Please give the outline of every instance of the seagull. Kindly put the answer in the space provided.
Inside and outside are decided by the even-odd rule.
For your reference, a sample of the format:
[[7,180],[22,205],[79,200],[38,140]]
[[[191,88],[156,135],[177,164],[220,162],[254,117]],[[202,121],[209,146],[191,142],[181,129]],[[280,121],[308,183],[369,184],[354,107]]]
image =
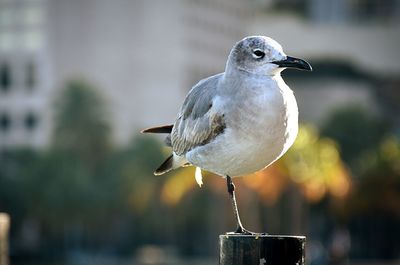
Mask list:
[[211,76],[200,81],[191,89],[185,99],[174,124],[148,128],[141,133],[163,133],[168,134],[165,140],[166,144],[172,148],[172,153],[153,174],[160,175],[177,168],[192,165],[226,178],[227,188],[238,228],[232,233],[253,234],[243,227],[236,202],[235,187],[231,178],[247,175],[266,168],[282,156],[294,142],[298,132],[298,108],[294,94],[281,77],[281,72],[287,68],[312,71],[312,67],[304,60],[288,56],[284,52],[281,45],[271,38],[263,36],[249,36],[236,43],[229,54],[224,72]]

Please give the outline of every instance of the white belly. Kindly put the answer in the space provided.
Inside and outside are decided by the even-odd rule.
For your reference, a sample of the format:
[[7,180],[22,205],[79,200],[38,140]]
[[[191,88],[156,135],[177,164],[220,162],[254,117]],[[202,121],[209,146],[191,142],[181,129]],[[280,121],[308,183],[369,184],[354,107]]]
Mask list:
[[186,154],[186,159],[194,165],[223,176],[229,175],[231,177],[249,174],[260,170],[266,167],[275,161],[285,153],[293,143],[297,135],[298,127],[298,113],[296,101],[292,92],[288,89],[287,94],[283,93],[273,94],[274,98],[259,98],[246,103],[256,105],[249,105],[243,104],[243,109],[233,112],[235,115],[226,115],[232,118],[227,121],[227,127],[223,134],[219,135],[215,140],[206,145],[194,149]]

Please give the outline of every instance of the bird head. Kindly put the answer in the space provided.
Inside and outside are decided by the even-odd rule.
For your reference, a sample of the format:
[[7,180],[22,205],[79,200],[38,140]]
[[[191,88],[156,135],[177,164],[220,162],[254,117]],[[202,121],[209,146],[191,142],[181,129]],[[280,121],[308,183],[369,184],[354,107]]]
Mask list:
[[312,70],[311,65],[304,60],[288,56],[284,53],[281,45],[271,38],[263,36],[251,36],[243,39],[234,45],[230,53],[227,64],[227,70],[231,70],[228,68],[233,68],[253,74],[270,75],[274,75],[279,73],[286,68],[291,68],[310,71]]

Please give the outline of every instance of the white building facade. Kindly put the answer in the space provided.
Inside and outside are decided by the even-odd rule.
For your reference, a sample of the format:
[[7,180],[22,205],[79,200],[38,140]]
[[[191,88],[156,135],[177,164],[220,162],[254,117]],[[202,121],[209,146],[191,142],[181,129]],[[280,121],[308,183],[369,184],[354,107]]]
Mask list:
[[[115,143],[124,145],[137,134],[140,128],[172,122],[188,90],[201,78],[223,71],[228,54],[234,43],[247,35],[266,35],[274,38],[284,45],[286,53],[312,60],[324,58],[332,60],[343,59],[352,63],[364,71],[393,76],[400,72],[400,60],[398,50],[400,39],[398,17],[400,1],[383,1],[383,5],[371,9],[380,11],[371,18],[385,20],[380,24],[359,23],[365,8],[354,6],[353,1],[314,0],[256,1],[238,0],[151,0],[0,0],[0,148],[20,146],[44,147],[49,143],[53,124],[54,101],[68,79],[83,78],[97,87],[106,101]],[[341,87],[334,97],[324,96],[331,101],[321,106],[336,106],[340,100],[358,99],[368,105],[371,100],[364,90],[368,88],[368,84],[344,84],[339,80],[330,87]],[[301,16],[278,11],[287,6],[296,7]],[[319,81],[313,83],[305,83],[298,86],[317,88]],[[305,113],[305,117],[312,120],[321,118]],[[357,88],[346,94],[346,85]],[[302,109],[307,111],[307,99]],[[313,94],[304,90],[296,93]],[[326,90],[317,93],[325,95]],[[302,103],[299,95],[300,108]]]
[[[143,127],[158,124],[172,122],[190,86],[213,71],[219,72],[223,71],[226,57],[233,43],[245,35],[245,22],[249,15],[245,2],[240,0],[196,1],[191,0],[153,1],[137,0],[133,1],[123,0],[0,0],[0,47],[0,143],[0,147],[26,146],[45,147],[51,137],[52,119],[54,101],[67,80],[80,77],[97,87],[106,101],[114,136],[115,144],[125,144]],[[35,88],[27,88],[26,83],[30,75]],[[21,30],[30,32],[14,38]]]

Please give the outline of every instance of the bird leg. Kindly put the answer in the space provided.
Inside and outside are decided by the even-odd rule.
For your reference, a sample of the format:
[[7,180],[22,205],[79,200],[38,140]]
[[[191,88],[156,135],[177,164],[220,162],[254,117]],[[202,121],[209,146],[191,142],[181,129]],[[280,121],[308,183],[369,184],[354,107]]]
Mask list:
[[244,228],[241,222],[240,218],[236,201],[235,192],[235,185],[234,185],[230,176],[228,176],[226,177],[227,183],[227,189],[230,196],[230,198],[234,213],[237,225],[237,229],[236,229],[235,233],[246,234],[253,234],[253,233],[245,229]]

